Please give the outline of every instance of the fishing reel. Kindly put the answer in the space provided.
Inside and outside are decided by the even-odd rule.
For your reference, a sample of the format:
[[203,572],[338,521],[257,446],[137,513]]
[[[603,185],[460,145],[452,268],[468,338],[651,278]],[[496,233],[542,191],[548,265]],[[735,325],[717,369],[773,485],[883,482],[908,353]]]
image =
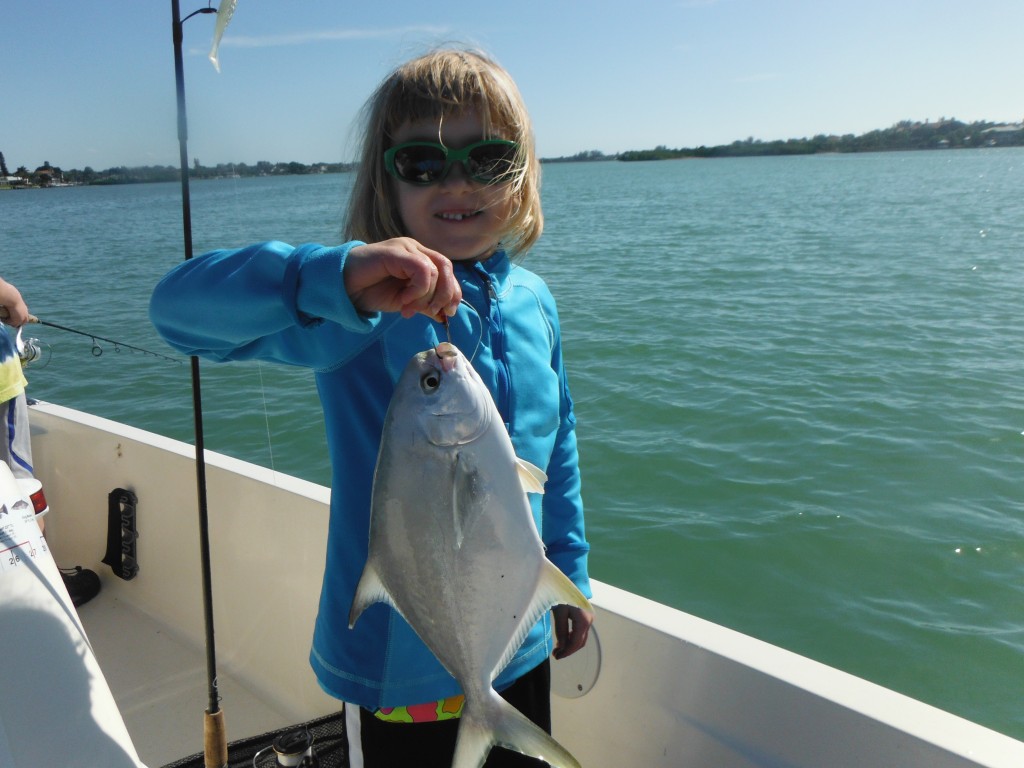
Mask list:
[[16,346],[22,365],[26,366],[41,359],[44,352],[41,342],[36,338],[31,337],[26,339],[22,339],[22,328],[19,328],[16,338]]
[[19,356],[22,364],[27,365],[38,360],[42,357],[42,351],[39,340],[34,338],[30,338],[25,340],[23,344],[19,349]]
[[310,732],[304,728],[297,730],[279,734],[275,739],[272,745],[261,750],[254,755],[252,763],[254,768],[320,768],[320,762],[313,748],[314,738]]

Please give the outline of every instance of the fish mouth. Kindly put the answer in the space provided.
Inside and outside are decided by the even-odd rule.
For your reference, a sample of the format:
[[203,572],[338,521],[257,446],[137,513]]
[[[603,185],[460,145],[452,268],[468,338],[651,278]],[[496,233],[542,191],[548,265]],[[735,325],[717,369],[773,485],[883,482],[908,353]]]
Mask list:
[[434,350],[442,371],[446,373],[453,371],[456,368],[460,354],[458,349],[451,342],[440,342]]

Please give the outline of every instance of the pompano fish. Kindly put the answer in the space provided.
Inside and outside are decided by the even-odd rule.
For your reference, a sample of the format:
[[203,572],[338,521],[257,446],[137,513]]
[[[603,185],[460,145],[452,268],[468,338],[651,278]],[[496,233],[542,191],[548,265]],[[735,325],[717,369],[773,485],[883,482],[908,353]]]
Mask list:
[[456,678],[465,696],[452,768],[479,768],[495,744],[547,761],[551,766],[580,768],[567,750],[501,698],[491,684],[517,650],[531,627],[554,605],[569,604],[592,610],[589,601],[558,568],[546,559],[525,491],[541,493],[546,477],[540,469],[518,459],[492,397],[468,360],[449,342],[413,356],[399,380],[387,414],[373,483],[368,560],[356,590],[349,618],[351,627],[366,607],[377,602],[389,603],[402,615],[444,667]]

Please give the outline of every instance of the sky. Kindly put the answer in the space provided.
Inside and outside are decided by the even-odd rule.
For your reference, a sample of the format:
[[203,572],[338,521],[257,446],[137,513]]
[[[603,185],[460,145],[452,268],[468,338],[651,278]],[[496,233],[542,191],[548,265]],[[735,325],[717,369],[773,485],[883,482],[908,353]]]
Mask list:
[[[518,84],[532,117],[541,157],[559,157],[597,149],[608,154],[637,148],[711,146],[751,138],[767,141],[827,134],[860,134],[905,120],[1024,121],[1023,0],[624,0],[517,0],[503,3],[406,0],[241,0],[221,45],[219,75],[208,59],[216,16],[198,15],[183,24],[189,159],[204,163],[339,162],[355,157],[357,114],[372,90],[396,65],[434,46],[452,43],[483,48],[506,67]],[[170,0],[0,0],[0,149],[10,170],[49,163],[64,169],[179,164]],[[180,0],[182,17],[209,4],[206,0]]]

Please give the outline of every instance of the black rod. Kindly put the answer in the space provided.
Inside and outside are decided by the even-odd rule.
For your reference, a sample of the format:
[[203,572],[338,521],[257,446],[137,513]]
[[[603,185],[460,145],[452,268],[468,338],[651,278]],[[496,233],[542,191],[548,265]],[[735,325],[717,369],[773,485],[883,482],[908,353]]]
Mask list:
[[[205,635],[208,695],[204,736],[205,765],[209,768],[221,768],[227,765],[226,736],[220,704],[217,678],[208,513],[204,438],[199,359],[192,355],[191,362],[195,440],[195,454]],[[187,145],[187,120],[182,49],[183,31],[178,0],[172,0],[172,30],[174,50],[181,185],[183,232],[185,261],[193,257]],[[206,8],[194,13],[215,13],[213,8]]]

